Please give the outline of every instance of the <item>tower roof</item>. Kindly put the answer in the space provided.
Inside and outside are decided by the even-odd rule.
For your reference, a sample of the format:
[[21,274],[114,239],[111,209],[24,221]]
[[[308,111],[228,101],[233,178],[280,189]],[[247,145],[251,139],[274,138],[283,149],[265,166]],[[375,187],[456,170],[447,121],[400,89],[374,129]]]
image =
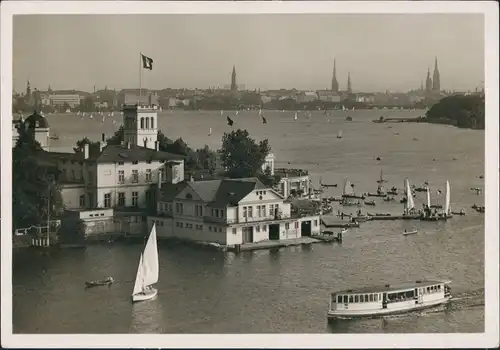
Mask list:
[[46,118],[35,111],[33,114],[28,117],[25,121],[25,125],[29,128],[48,128],[49,124]]

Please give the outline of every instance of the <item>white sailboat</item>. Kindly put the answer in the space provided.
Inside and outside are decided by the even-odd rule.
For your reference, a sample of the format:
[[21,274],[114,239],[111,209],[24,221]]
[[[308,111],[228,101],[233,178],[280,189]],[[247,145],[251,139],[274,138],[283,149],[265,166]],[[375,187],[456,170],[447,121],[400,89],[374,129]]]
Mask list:
[[444,211],[445,216],[447,216],[451,215],[450,200],[450,184],[448,180],[446,182],[446,199]]
[[212,134],[212,128],[209,128],[209,132],[208,136],[211,136]]
[[239,112],[240,111],[236,111],[235,115],[238,116]]
[[221,109],[220,114],[223,115],[224,111],[222,110]]
[[295,121],[298,120],[298,116],[297,112],[295,112],[294,119]]
[[430,191],[429,187],[427,187],[427,192],[426,190],[427,196],[427,207],[430,208],[431,204]]
[[337,138],[340,139],[342,138],[342,131],[341,129],[338,133]]
[[408,179],[406,177],[405,181],[405,185],[406,199],[407,199],[404,206],[405,206],[405,214],[407,214],[416,207],[414,201],[410,184]]
[[143,252],[141,255],[138,268],[132,296],[133,302],[148,300],[154,298],[157,294],[157,290],[151,286],[159,281],[159,263],[157,243],[156,232],[156,226],[154,224]]

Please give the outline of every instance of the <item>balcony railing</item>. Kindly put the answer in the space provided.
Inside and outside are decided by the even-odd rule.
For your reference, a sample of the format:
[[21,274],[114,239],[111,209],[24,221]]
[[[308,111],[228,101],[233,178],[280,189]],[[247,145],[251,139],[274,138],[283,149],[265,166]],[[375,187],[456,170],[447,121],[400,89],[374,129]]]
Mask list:
[[228,225],[233,224],[257,223],[282,220],[285,219],[289,219],[293,218],[289,215],[270,215],[272,216],[256,217],[246,217],[238,218],[234,219],[220,218],[209,216],[204,216],[203,218],[205,222],[217,223],[228,224]]

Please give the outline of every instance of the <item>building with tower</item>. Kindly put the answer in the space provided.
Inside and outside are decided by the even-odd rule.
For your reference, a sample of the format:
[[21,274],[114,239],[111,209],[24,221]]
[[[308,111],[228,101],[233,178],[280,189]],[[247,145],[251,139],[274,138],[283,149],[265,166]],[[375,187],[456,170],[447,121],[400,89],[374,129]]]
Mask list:
[[136,105],[124,105],[122,110],[123,112],[124,140],[132,145],[142,146],[146,148],[154,149],[156,148],[158,131],[157,124],[157,105],[150,106]]
[[440,82],[440,73],[439,73],[437,57],[435,57],[435,63],[433,75],[432,84],[432,90],[434,93],[438,93],[441,91]]
[[233,64],[233,68],[231,78],[231,88],[230,86],[231,91],[236,92],[238,90],[236,76],[235,66]]
[[336,60],[334,57],[333,72],[331,87],[332,92],[336,92],[337,94],[339,91],[339,86],[336,75]]

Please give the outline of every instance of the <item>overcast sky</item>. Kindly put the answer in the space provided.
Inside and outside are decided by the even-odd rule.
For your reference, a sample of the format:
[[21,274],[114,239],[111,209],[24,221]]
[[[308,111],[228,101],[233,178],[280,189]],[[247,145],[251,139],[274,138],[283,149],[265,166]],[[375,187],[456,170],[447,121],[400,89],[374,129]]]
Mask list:
[[171,88],[206,88],[210,86],[229,84],[233,63],[236,67],[238,84],[243,84],[248,88],[272,89],[279,88],[317,89],[330,88],[334,55],[337,61],[337,76],[341,89],[346,89],[347,73],[351,71],[353,91],[404,91],[419,87],[429,68],[433,69],[434,57],[438,57],[442,88],[448,90],[472,90],[484,80],[484,21],[482,15],[457,14],[432,15],[363,15],[328,14],[324,15],[27,15],[14,17],[13,52],[14,87],[16,91],[24,91],[28,78],[37,89],[46,90],[49,84],[54,89],[80,89],[91,92],[94,86],[120,89],[139,86],[139,51],[154,59],[154,69],[143,73],[143,87],[152,89]]

